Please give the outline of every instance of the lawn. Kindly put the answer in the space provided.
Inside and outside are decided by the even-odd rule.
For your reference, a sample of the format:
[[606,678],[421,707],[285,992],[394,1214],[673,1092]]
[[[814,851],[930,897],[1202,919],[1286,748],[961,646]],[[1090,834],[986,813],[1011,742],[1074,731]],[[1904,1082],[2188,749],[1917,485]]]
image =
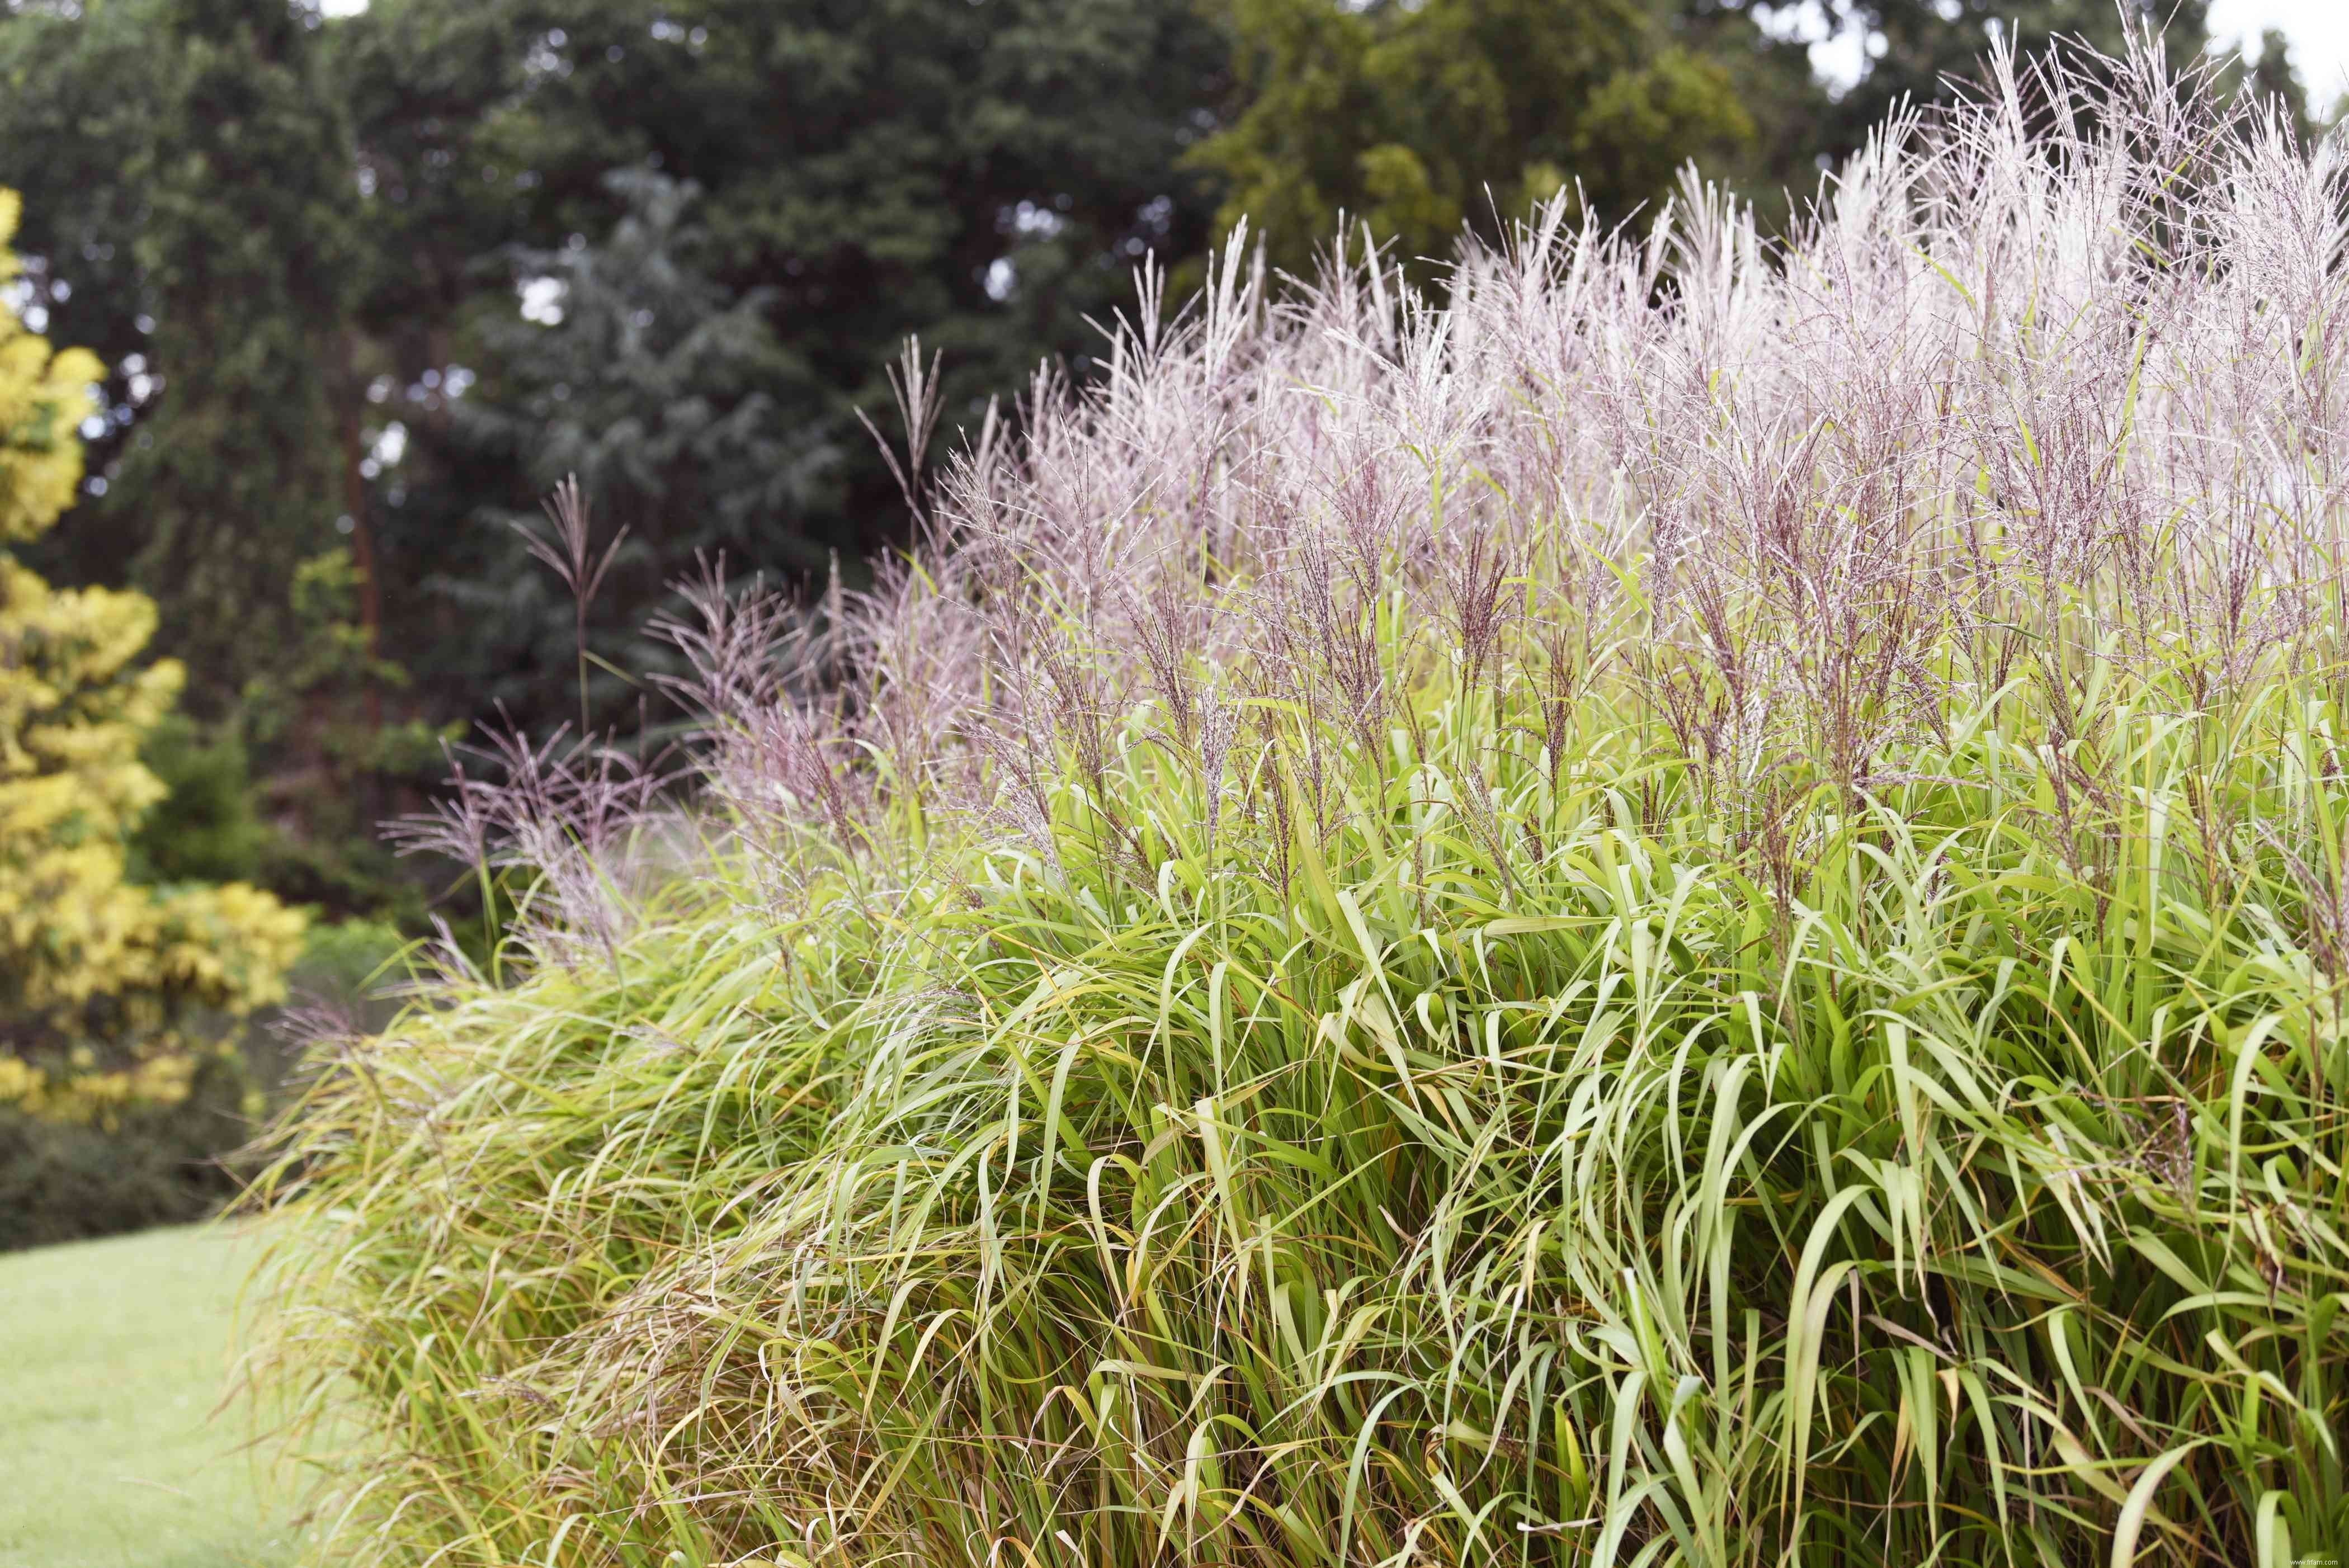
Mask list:
[[267,1568],[293,1561],[295,1538],[285,1501],[242,1447],[249,1429],[243,1408],[217,1409],[229,1367],[235,1294],[251,1245],[222,1231],[191,1227],[0,1256],[0,1326],[9,1350],[0,1372],[7,1485],[0,1490],[0,1568]]

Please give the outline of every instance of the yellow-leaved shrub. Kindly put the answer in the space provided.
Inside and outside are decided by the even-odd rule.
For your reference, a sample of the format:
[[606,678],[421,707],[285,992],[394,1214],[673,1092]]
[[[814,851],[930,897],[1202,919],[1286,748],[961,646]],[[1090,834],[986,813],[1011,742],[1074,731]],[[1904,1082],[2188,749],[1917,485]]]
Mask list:
[[[183,677],[177,664],[139,662],[157,622],[153,603],[137,593],[51,587],[8,550],[47,531],[72,501],[84,471],[78,425],[95,410],[91,387],[104,371],[83,349],[56,350],[0,303],[0,1105],[48,1119],[110,1125],[128,1109],[184,1099],[201,1065],[195,1015],[236,1017],[284,998],[284,977],[301,946],[304,918],[266,893],[243,884],[153,887],[130,881],[126,841],[164,789],[140,759],[141,739],[174,706]],[[0,287],[15,280],[19,266],[5,246],[20,213],[17,196],[0,190]]]

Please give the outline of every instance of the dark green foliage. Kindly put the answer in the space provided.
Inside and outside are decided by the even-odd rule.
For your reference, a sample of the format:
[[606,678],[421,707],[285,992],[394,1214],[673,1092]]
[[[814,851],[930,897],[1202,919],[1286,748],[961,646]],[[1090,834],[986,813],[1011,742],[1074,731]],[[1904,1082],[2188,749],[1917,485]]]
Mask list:
[[1820,122],[1832,104],[1826,88],[1813,70],[1807,44],[1781,27],[1764,26],[1755,6],[1742,0],[1681,0],[1677,7],[1668,7],[1671,36],[1685,48],[1727,71],[1739,105],[1754,125],[1754,134],[1740,145],[1714,149],[1705,160],[1704,170],[1754,204],[1767,232],[1783,232],[1794,212],[1816,193],[1823,172],[1818,163]]
[[[379,820],[419,799],[443,771],[445,735],[412,718],[396,722],[367,713],[367,696],[402,683],[402,671],[365,659],[363,630],[351,620],[355,583],[347,553],[331,550],[295,569],[292,596],[294,638],[279,647],[268,673],[248,681],[234,722],[205,726],[180,713],[168,717],[149,736],[140,758],[170,791],[148,814],[131,845],[131,874],[147,882],[252,881],[329,917],[395,915],[420,923],[424,896],[374,833]],[[281,766],[256,781],[252,759],[257,751]]]
[[512,252],[515,271],[554,293],[549,325],[513,317],[487,324],[481,340],[500,375],[487,397],[459,405],[459,422],[479,439],[502,445],[535,490],[547,491],[574,474],[607,521],[630,530],[654,552],[674,556],[681,545],[760,549],[762,531],[802,569],[823,565],[804,537],[772,528],[800,513],[835,451],[784,421],[771,387],[810,389],[804,363],[781,346],[768,320],[771,290],[730,294],[700,270],[698,254],[709,247],[706,231],[686,227],[698,189],[652,170],[624,170],[605,180],[626,211],[600,243]]
[[344,458],[328,403],[328,374],[343,317],[351,200],[347,134],[316,67],[315,37],[287,7],[264,0],[175,0],[158,8],[161,45],[177,57],[157,125],[139,259],[157,300],[155,353],[170,385],[148,439],[135,442],[107,500],[110,516],[135,520],[143,538],[133,577],[165,605],[158,650],[181,656],[191,669],[190,703],[201,712],[223,713],[250,676],[266,668],[291,632],[291,589],[297,564],[333,542]]
[[[1185,0],[913,0],[777,6],[761,0],[382,1],[329,29],[338,80],[357,123],[370,257],[361,315],[382,359],[377,420],[398,419],[409,439],[404,459],[377,480],[373,507],[393,650],[446,710],[481,712],[492,698],[532,727],[575,716],[567,599],[504,527],[569,467],[578,468],[606,529],[635,525],[597,624],[628,628],[699,551],[722,546],[735,567],[819,579],[834,550],[854,562],[905,528],[899,495],[853,413],[886,405],[884,366],[912,333],[946,356],[948,434],[1055,356],[1080,368],[1099,340],[1087,322],[1131,306],[1131,268],[1147,248],[1182,256],[1204,245],[1215,201],[1206,175],[1177,164],[1225,95],[1223,38]],[[561,329],[523,328],[513,289],[524,275],[561,276],[574,291]],[[457,397],[447,377],[452,363],[481,379]]]
[[317,18],[273,0],[112,0],[106,4],[12,16],[0,26],[0,68],[11,88],[0,108],[0,181],[21,189],[35,220],[22,238],[51,297],[51,331],[95,348],[113,368],[105,430],[93,444],[91,497],[43,553],[40,563],[73,581],[131,582],[156,596],[163,612],[156,648],[189,664],[191,709],[218,720],[289,629],[291,577],[297,563],[334,542],[346,458],[329,402],[339,373],[355,204],[347,129],[320,75]]
[[[14,90],[0,105],[0,182],[23,186],[40,218],[25,237],[51,300],[51,330],[94,345],[112,368],[83,502],[36,552],[36,562],[68,583],[135,583],[159,601],[156,653],[179,655],[189,670],[188,705],[201,725],[163,738],[152,763],[181,791],[144,834],[142,875],[171,882],[206,863],[337,912],[382,909],[403,902],[371,831],[396,792],[376,758],[391,748],[430,759],[436,745],[381,705],[398,671],[378,657],[365,573],[335,547],[368,545],[356,474],[358,392],[351,378],[357,207],[349,131],[321,69],[325,33],[315,11],[270,0],[107,0],[105,4],[17,13],[0,22],[0,66]],[[266,798],[239,810],[224,795],[248,773]],[[324,627],[322,596],[347,598]]]
[[156,726],[141,748],[141,762],[164,783],[170,793],[147,814],[130,845],[130,872],[137,880],[152,882],[254,881],[260,873],[271,836],[254,808],[247,748],[235,733],[211,734],[184,714],[173,713]]
[[1919,105],[1948,101],[1958,84],[1982,84],[1982,58],[2002,34],[2025,59],[2043,56],[2057,40],[2084,42],[2109,57],[2124,55],[2131,30],[2148,24],[2161,33],[2173,68],[2189,65],[2207,45],[2207,0],[1829,0],[1828,10],[1848,26],[1863,26],[1880,37],[1880,48],[1871,45],[1871,64],[1859,82],[1837,98],[1817,125],[1818,151],[1837,160],[1861,146],[1869,131],[1903,100]]
[[388,980],[398,978],[398,960],[407,943],[397,927],[379,922],[350,921],[314,926],[307,935],[301,958],[289,975],[289,986],[298,997],[356,1012],[373,1010],[380,1016],[388,1013],[377,1006],[381,999],[377,993]]
[[[102,387],[104,427],[84,431],[89,474],[98,481],[122,454],[140,415],[153,408],[160,391],[153,377],[155,294],[143,271],[137,240],[150,208],[147,175],[170,57],[154,47],[155,0],[109,0],[74,14],[39,5],[0,9],[0,183],[20,192],[25,205],[16,242],[52,341],[91,348],[111,372]],[[85,503],[89,508],[25,552],[28,564],[61,583],[124,583],[138,521]],[[83,526],[94,517],[106,517],[113,527]]]
[[1611,222],[1656,206],[1690,159],[1739,149],[1754,132],[1724,68],[1674,44],[1653,8],[1633,0],[1445,0],[1350,5],[1337,0],[1229,0],[1221,7],[1239,44],[1238,67],[1248,101],[1231,126],[1201,147],[1195,160],[1227,181],[1224,224],[1252,217],[1278,263],[1300,273],[1348,214],[1414,256],[1447,256],[1464,222],[1488,232],[1568,185]]
[[[512,252],[514,271],[536,283],[548,322],[510,317],[485,322],[481,337],[492,370],[481,393],[455,405],[451,434],[541,494],[574,474],[592,502],[598,542],[626,532],[602,597],[622,614],[600,615],[591,722],[630,727],[659,646],[637,633],[644,612],[698,556],[812,573],[826,564],[810,514],[840,497],[829,481],[839,448],[784,409],[819,394],[802,359],[783,349],[769,322],[770,290],[730,295],[698,267],[708,234],[688,223],[697,190],[649,169],[608,177],[626,212],[597,243]],[[435,575],[441,591],[471,609],[463,660],[481,674],[475,698],[525,711],[575,665],[574,607],[562,585],[535,567],[524,577]],[[536,513],[489,507],[481,521],[535,528]]]
[[213,1212],[237,1189],[227,1158],[248,1140],[254,1130],[245,1070],[234,1057],[214,1057],[200,1067],[189,1098],[175,1105],[127,1110],[113,1129],[43,1120],[0,1108],[0,1251],[50,1244],[198,1219]]
[[384,700],[407,687],[406,670],[369,653],[370,631],[359,617],[364,583],[348,552],[336,548],[299,563],[292,577],[290,638],[267,672],[246,682],[240,707],[240,727],[256,748],[277,761],[263,786],[274,828],[260,878],[267,886],[332,918],[397,915],[422,925],[423,892],[375,832],[382,820],[414,806],[445,772],[444,747],[462,727],[436,728],[420,718],[388,715]]
[[347,1028],[356,1033],[376,1034],[385,1027],[398,1013],[399,1003],[392,994],[409,975],[404,961],[409,941],[399,926],[389,922],[360,918],[313,924],[306,934],[301,955],[286,977],[294,1016],[282,1012],[244,1031],[240,1054],[253,1086],[272,1104],[281,1104],[298,1094],[301,1085],[296,1074],[304,1044],[323,1029]]

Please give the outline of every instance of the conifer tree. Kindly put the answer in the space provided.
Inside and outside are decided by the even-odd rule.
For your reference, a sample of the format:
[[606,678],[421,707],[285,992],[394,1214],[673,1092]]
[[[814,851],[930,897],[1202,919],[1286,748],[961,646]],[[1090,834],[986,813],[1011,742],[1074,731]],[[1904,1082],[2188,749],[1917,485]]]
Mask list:
[[1741,148],[1754,129],[1722,66],[1676,44],[1655,9],[1636,0],[1431,0],[1412,6],[1388,0],[1356,6],[1339,0],[1227,0],[1223,9],[1237,46],[1237,68],[1247,101],[1231,125],[1199,147],[1195,160],[1226,179],[1225,228],[1249,215],[1278,263],[1302,273],[1348,216],[1411,258],[1448,256],[1464,224],[1486,231],[1569,186],[1610,222],[1654,209],[1689,160]]
[[[137,593],[99,588],[56,590],[20,562],[13,550],[47,531],[75,495],[84,462],[77,426],[90,415],[99,362],[80,349],[59,352],[24,327],[14,307],[0,306],[0,1106],[38,1117],[105,1124],[135,1109],[184,1099],[204,1060],[190,1020],[200,1009],[233,1016],[283,998],[283,977],[301,944],[302,917],[246,884],[140,886],[127,873],[127,841],[163,789],[140,760],[140,740],[174,706],[183,677],[176,662],[140,662],[158,619],[153,603]],[[0,191],[0,286],[14,279],[16,265],[5,248],[19,206],[14,192]]]
[[194,672],[190,703],[202,716],[220,717],[292,635],[292,585],[300,564],[340,544],[348,452],[331,406],[350,265],[348,217],[355,201],[347,134],[318,77],[316,31],[285,5],[243,0],[169,0],[157,23],[177,58],[152,145],[148,217],[136,245],[156,306],[155,357],[169,376],[159,413],[128,454],[105,510],[132,524],[142,541],[132,580],[169,606],[161,646]]
[[2113,57],[2126,54],[2131,31],[2146,26],[2158,31],[2172,68],[2189,67],[2208,45],[2208,0],[1835,0],[1825,10],[1839,26],[1858,29],[1867,36],[1868,67],[1859,80],[1841,94],[1817,124],[1821,151],[1834,159],[1854,150],[1897,105],[1945,103],[1966,83],[1979,89],[1985,84],[1984,59],[1996,43],[2004,43],[2024,62],[2043,60],[2053,47],[2085,45]]

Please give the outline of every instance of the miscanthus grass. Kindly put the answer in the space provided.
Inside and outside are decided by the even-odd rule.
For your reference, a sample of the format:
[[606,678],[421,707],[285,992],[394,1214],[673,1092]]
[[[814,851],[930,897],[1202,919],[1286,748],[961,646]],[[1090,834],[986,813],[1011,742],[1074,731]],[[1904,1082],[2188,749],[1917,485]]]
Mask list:
[[[1147,297],[1095,387],[1037,387],[1014,439],[991,428],[930,480],[907,454],[926,542],[870,594],[833,593],[819,617],[709,589],[677,626],[709,725],[698,786],[665,804],[614,759],[515,751],[424,833],[510,881],[521,910],[492,975],[448,968],[381,1037],[323,1041],[272,1177],[276,1315],[256,1365],[320,1418],[353,1411],[367,1435],[325,1478],[336,1562],[494,1564],[2020,1564],[2315,1562],[2349,1540],[2349,1061],[2340,992],[2348,965],[2348,172],[2266,119],[2230,118],[2147,54],[2086,72],[2044,66],[1941,121],[1890,126],[1783,250],[1699,188],[1646,236],[1593,233],[1553,208],[1503,250],[1464,255],[1439,303],[1356,243],[1310,284],[1268,282],[1237,242],[1183,312]],[[914,429],[931,411],[919,358],[903,378]]]

